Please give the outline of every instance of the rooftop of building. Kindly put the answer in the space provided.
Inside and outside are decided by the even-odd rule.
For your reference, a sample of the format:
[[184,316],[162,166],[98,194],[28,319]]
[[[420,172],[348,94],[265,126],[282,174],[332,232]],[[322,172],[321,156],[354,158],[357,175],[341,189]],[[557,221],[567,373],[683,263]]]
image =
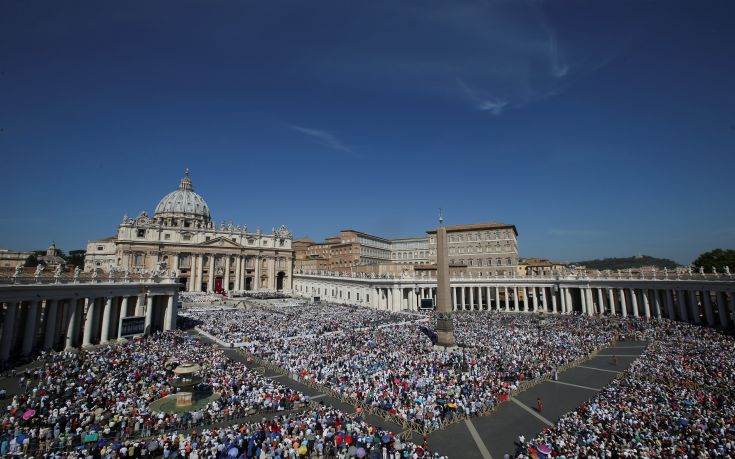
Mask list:
[[[503,223],[493,222],[487,222],[485,223],[468,224],[447,226],[446,227],[447,232],[476,231],[481,230],[509,229],[507,228],[513,229],[516,236],[519,235],[515,226],[516,225]],[[437,229],[432,229],[427,231],[428,234],[436,233]]]

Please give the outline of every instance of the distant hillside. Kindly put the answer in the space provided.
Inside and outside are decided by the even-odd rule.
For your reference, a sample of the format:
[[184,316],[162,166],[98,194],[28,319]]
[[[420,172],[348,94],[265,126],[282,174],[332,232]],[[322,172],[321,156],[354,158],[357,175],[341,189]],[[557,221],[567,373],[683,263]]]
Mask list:
[[572,264],[585,266],[589,269],[597,269],[602,270],[609,269],[614,270],[618,269],[639,268],[645,266],[655,266],[659,268],[674,268],[679,265],[672,260],[643,255],[623,258],[609,258],[592,260],[580,261]]

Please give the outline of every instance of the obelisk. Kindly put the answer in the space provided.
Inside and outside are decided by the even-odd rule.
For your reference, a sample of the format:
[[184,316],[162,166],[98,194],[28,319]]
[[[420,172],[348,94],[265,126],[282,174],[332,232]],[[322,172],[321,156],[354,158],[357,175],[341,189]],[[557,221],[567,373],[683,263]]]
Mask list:
[[455,346],[454,331],[452,316],[452,309],[450,289],[447,234],[443,221],[443,216],[440,208],[439,226],[437,229],[437,324],[436,331],[438,340],[437,344],[446,348]]

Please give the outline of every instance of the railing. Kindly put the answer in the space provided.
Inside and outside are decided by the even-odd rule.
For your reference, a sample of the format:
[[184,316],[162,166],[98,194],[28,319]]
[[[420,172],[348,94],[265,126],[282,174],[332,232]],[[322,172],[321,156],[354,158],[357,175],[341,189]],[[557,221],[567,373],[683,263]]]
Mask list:
[[[451,277],[450,282],[455,283],[480,280],[493,281],[526,281],[533,280],[557,282],[562,281],[583,281],[640,280],[669,281],[683,280],[702,281],[724,281],[735,280],[735,275],[727,269],[723,272],[713,272],[707,273],[700,271],[668,271],[632,272],[628,270],[622,271],[601,271],[578,273],[573,272],[569,273],[534,274],[520,276],[515,274],[511,275],[484,274],[480,275],[474,275],[470,272],[467,276]],[[363,273],[347,273],[323,271],[313,271],[309,272],[295,272],[294,276],[312,277],[379,281],[410,281],[414,282],[431,281],[436,281],[436,275],[419,275],[408,273],[397,275],[388,274],[378,275]]]
[[153,283],[174,284],[177,282],[176,278],[162,275],[150,274],[128,274],[116,273],[108,274],[78,273],[73,274],[69,273],[50,273],[44,272],[38,275],[27,274],[4,276],[0,276],[0,285],[63,285],[78,284],[82,285],[99,284]]

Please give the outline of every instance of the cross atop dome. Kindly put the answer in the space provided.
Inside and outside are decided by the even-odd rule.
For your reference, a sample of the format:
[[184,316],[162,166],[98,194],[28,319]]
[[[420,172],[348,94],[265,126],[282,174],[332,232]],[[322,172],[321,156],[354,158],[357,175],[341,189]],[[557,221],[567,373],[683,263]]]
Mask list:
[[187,167],[185,170],[185,174],[181,181],[178,189],[181,190],[189,191],[193,191],[193,188],[191,180],[189,176],[189,170]]

